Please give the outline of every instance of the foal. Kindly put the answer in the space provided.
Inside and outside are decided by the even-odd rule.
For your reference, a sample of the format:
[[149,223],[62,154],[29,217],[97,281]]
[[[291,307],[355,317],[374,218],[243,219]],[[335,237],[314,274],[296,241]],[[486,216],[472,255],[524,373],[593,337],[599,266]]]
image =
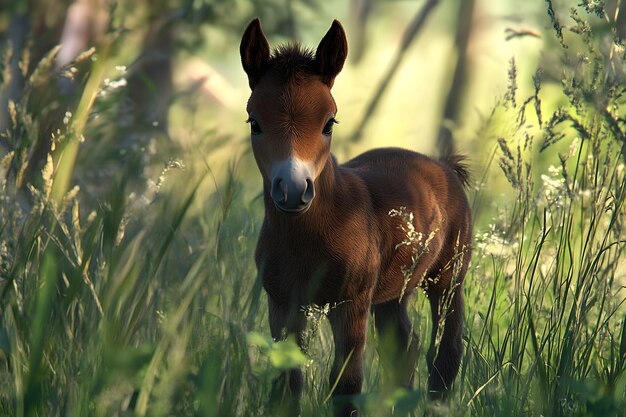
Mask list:
[[[430,397],[441,397],[450,387],[458,371],[462,352],[461,336],[463,315],[462,284],[470,258],[471,214],[464,190],[468,177],[460,156],[437,161],[416,152],[394,148],[370,150],[340,166],[329,151],[337,107],[329,91],[347,56],[347,40],[341,24],[336,19],[314,53],[291,44],[272,52],[257,18],[247,26],[240,46],[242,63],[252,91],[247,107],[253,152],[263,179],[265,215],[256,250],[256,263],[268,296],[271,334],[276,341],[292,333],[301,347],[306,321],[301,307],[310,304],[335,304],[329,315],[335,342],[335,355],[330,380],[331,387],[337,382],[333,395],[334,413],[338,416],[357,415],[349,396],[360,393],[363,379],[363,354],[368,316],[371,310],[382,341],[392,339],[396,342],[381,351],[381,362],[394,384],[412,385],[418,344],[406,312],[407,296],[419,285],[425,290],[431,306],[433,328],[428,357]],[[297,400],[302,389],[302,372],[294,368],[275,383],[273,395],[280,395],[280,387],[290,386],[289,405],[297,413]],[[407,220],[411,221],[416,239],[407,242]]]

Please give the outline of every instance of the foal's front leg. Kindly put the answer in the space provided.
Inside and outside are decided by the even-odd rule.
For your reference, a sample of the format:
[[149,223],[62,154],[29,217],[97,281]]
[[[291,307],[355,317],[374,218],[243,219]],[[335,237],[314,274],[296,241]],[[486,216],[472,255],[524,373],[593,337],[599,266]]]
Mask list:
[[387,302],[372,306],[378,338],[379,357],[389,383],[393,388],[401,386],[412,389],[419,349],[418,335],[412,330],[411,323],[406,310],[409,298],[408,293],[401,300],[395,299]]
[[329,318],[333,333],[335,345],[335,356],[330,378],[330,388],[337,384],[333,392],[333,404],[334,416],[339,417],[358,416],[357,410],[350,397],[361,392],[363,377],[363,356],[366,334],[369,304],[364,302],[348,301],[331,311]]
[[[268,296],[269,317],[270,327],[272,338],[276,341],[284,340],[290,335],[295,335],[296,341],[301,349],[303,344],[303,335],[306,325],[306,319],[303,313],[295,306],[276,303],[271,296]],[[273,383],[270,398],[270,407],[273,408],[273,416],[281,410],[285,411],[287,416],[297,416],[299,413],[299,399],[302,391],[303,381],[302,371],[297,367],[281,374]]]

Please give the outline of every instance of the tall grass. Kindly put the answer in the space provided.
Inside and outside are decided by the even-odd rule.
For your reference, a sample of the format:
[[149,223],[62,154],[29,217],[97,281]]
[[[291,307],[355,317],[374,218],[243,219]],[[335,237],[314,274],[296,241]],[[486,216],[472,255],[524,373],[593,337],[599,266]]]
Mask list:
[[[304,416],[328,415],[331,386],[327,380],[332,358],[332,337],[324,317],[333,306],[305,306],[309,320],[307,355],[300,353],[293,341],[273,342],[269,336],[264,295],[252,259],[263,207],[241,179],[239,163],[231,163],[225,180],[214,180],[211,166],[174,172],[181,164],[167,155],[164,168],[150,170],[153,187],[136,188],[129,169],[100,182],[80,161],[80,155],[93,163],[104,149],[92,141],[107,114],[104,103],[88,99],[102,87],[102,73],[94,70],[81,86],[83,99],[69,113],[82,116],[54,132],[58,144],[41,169],[29,175],[26,167],[34,149],[42,116],[29,108],[29,95],[11,106],[13,126],[2,142],[10,150],[2,160],[3,177],[0,205],[0,414],[14,416],[72,415],[121,416],[270,416],[268,402],[272,381],[280,371],[299,364],[305,372]],[[625,229],[623,217],[626,182],[624,140],[626,100],[623,83],[580,19],[576,22],[586,60],[562,50],[561,106],[552,112],[541,101],[548,68],[534,76],[534,94],[516,98],[519,71],[511,61],[509,92],[497,103],[479,138],[490,141],[497,164],[486,163],[484,179],[507,179],[511,199],[503,199],[479,184],[473,192],[477,230],[471,267],[466,283],[465,355],[449,404],[427,403],[425,358],[419,363],[415,391],[390,391],[385,385],[375,347],[377,336],[370,325],[366,355],[366,392],[357,400],[369,415],[379,415],[393,407],[400,413],[443,415],[506,416],[623,415],[626,405]],[[428,342],[431,324],[424,297],[416,295],[410,312],[423,346]],[[43,77],[52,77],[49,56],[28,80],[28,88],[37,89]],[[63,152],[68,143],[77,148],[79,164]],[[111,61],[102,53],[98,62],[104,72],[110,70]]]

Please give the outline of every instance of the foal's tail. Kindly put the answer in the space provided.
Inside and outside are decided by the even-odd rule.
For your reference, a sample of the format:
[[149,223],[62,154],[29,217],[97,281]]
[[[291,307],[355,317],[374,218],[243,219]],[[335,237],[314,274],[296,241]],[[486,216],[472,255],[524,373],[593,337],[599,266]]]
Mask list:
[[465,188],[469,188],[470,178],[470,174],[465,155],[455,154],[440,157],[440,161],[453,170]]

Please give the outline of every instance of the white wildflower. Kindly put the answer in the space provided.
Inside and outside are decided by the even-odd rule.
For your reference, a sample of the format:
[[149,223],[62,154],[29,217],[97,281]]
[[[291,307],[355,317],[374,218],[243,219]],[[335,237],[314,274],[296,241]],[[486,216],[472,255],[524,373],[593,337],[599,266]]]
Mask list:
[[566,193],[565,180],[561,174],[562,168],[551,165],[548,169],[550,175],[542,174],[541,179],[543,182],[542,194],[546,199],[549,204],[553,204],[558,207],[561,207],[564,194]]
[[505,258],[514,255],[518,247],[518,243],[510,241],[504,237],[495,224],[492,223],[488,225],[488,230],[484,232],[475,234],[474,244],[475,246],[483,256],[488,255],[494,257]]
[[579,149],[580,139],[579,137],[575,137],[572,141],[569,147],[568,153],[568,157],[571,157],[575,155]]
[[111,90],[127,86],[127,80],[124,78],[120,78],[120,79],[107,82],[108,79],[105,80],[105,85],[109,87]]
[[127,86],[127,80],[123,77],[116,80],[112,80],[106,77],[103,81],[103,87],[98,94],[102,97],[104,97],[108,94],[114,90]]
[[[403,285],[400,297],[402,300],[409,283],[415,272],[419,263],[420,258],[425,254],[429,252],[429,245],[436,234],[439,230],[439,226],[432,230],[425,240],[423,234],[415,229],[414,222],[414,216],[412,212],[407,211],[406,207],[402,206],[399,210],[393,209],[388,212],[391,217],[400,217],[402,221],[398,227],[404,232],[405,236],[404,240],[397,244],[394,248],[398,249],[403,246],[410,247],[412,251],[411,256],[411,264],[407,266],[402,266],[401,271],[403,275],[404,279]],[[423,271],[425,276],[427,271]],[[424,276],[420,277],[423,281]]]

